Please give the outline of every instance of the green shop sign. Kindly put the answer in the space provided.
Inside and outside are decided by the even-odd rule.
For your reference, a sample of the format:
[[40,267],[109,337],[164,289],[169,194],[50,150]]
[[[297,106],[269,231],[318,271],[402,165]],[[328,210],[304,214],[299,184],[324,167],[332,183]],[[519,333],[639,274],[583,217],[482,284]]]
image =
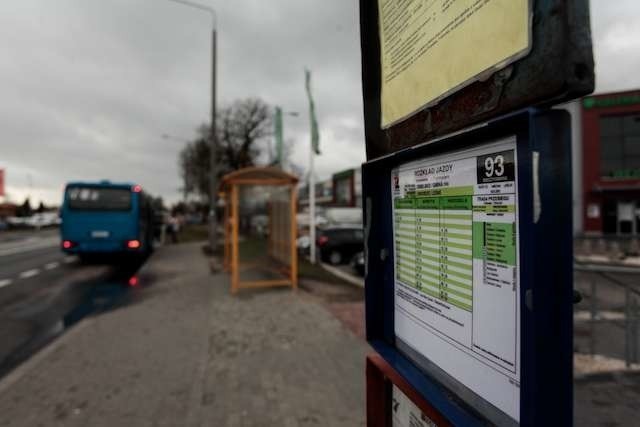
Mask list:
[[597,97],[587,97],[583,99],[583,107],[586,109],[596,108],[611,107],[640,104],[640,94],[631,94],[627,95],[623,95],[608,97],[599,98]]
[[624,169],[622,170],[615,170],[608,173],[605,177],[616,179],[640,179],[640,169]]

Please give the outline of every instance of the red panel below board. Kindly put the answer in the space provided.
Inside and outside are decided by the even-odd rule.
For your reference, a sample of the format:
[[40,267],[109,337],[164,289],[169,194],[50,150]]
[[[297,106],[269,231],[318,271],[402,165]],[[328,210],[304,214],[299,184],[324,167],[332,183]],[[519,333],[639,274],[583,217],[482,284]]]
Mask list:
[[376,354],[369,354],[366,361],[367,403],[367,427],[400,427],[419,426],[430,427],[434,426],[441,427],[448,427],[452,425],[422,397],[380,356]]

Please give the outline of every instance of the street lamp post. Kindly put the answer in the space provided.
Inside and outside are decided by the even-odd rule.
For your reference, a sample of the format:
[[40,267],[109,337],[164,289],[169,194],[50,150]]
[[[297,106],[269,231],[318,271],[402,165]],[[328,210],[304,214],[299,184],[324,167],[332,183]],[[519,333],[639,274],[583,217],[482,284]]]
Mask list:
[[216,213],[216,205],[218,181],[217,135],[216,130],[216,82],[217,60],[217,24],[216,13],[214,9],[206,5],[186,0],[167,0],[172,2],[177,3],[207,12],[212,16],[211,61],[211,116],[210,139],[210,189],[209,200],[210,204],[209,219],[210,224],[209,237],[209,242],[212,252],[216,247],[217,234]]

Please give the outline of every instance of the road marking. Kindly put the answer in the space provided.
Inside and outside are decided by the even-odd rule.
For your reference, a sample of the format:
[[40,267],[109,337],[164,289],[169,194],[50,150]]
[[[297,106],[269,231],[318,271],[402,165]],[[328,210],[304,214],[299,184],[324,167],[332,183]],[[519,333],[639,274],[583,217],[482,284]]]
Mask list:
[[53,262],[46,264],[44,267],[45,270],[51,270],[56,268],[61,264],[58,262]]
[[15,241],[8,243],[0,243],[0,256],[4,256],[11,255],[54,247],[59,245],[60,241],[59,237],[47,237],[45,238],[31,238],[15,242]]
[[0,288],[10,285],[12,282],[12,280],[10,279],[2,279],[4,280],[0,280]]
[[67,264],[72,263],[76,261],[76,257],[74,256],[68,256],[63,259],[63,262]]
[[39,269],[32,269],[23,272],[19,274],[19,278],[22,279],[24,279],[32,277],[37,275],[41,272],[40,271]]

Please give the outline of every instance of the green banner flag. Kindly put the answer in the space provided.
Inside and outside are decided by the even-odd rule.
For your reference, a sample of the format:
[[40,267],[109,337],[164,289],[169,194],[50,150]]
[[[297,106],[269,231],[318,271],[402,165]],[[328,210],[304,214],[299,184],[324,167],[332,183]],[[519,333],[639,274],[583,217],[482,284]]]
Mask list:
[[316,154],[320,154],[319,143],[320,137],[319,132],[318,125],[315,112],[315,107],[311,92],[311,74],[309,70],[305,70],[305,75],[306,89],[309,101],[310,116],[311,130],[311,140],[312,148]]
[[282,110],[280,107],[276,107],[275,110],[274,125],[275,147],[276,153],[275,164],[281,166],[282,166],[283,156],[283,125]]

